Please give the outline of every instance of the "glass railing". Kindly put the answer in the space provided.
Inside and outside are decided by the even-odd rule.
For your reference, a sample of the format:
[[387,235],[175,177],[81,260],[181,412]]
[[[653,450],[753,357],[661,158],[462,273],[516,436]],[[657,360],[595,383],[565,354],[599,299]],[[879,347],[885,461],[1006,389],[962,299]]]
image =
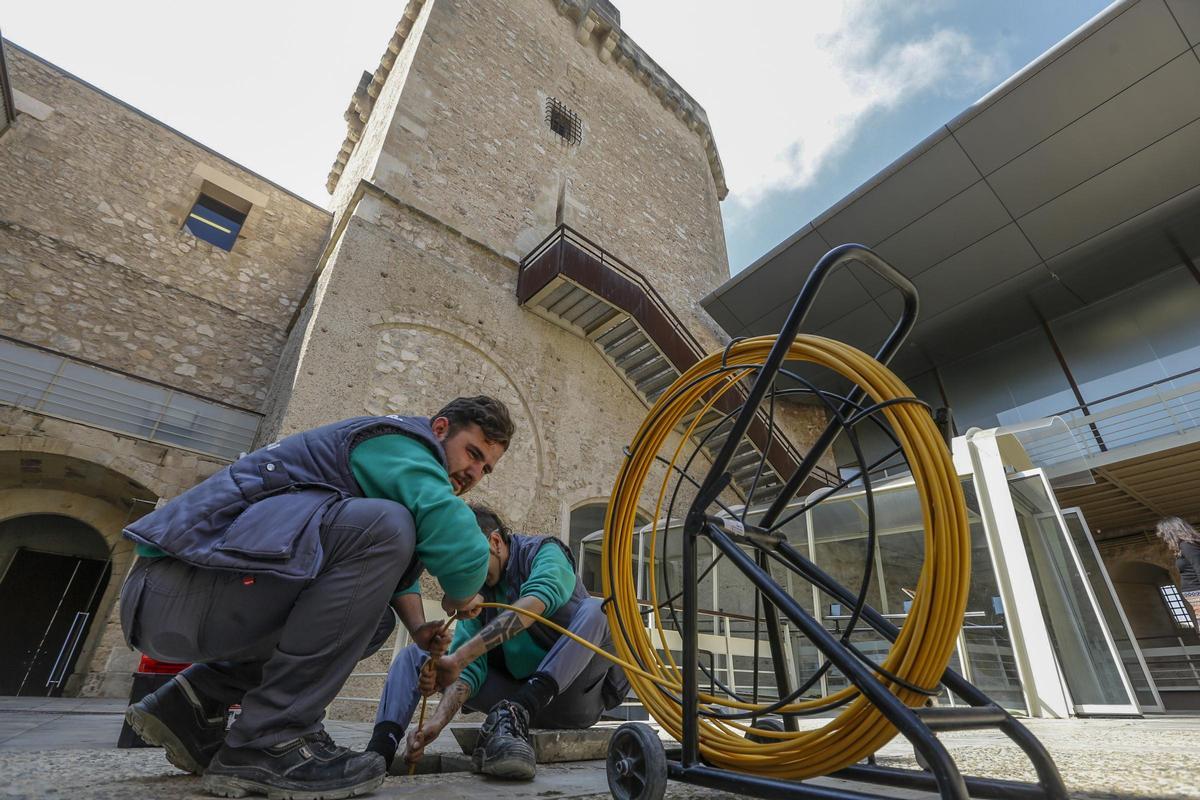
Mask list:
[[79,361],[66,356],[0,339],[0,404],[24,408],[38,413],[230,460],[252,447],[261,415],[217,403],[165,386]]
[[[1065,424],[1032,441],[1021,440],[1033,463],[1044,467],[1052,477],[1067,465],[1129,446],[1182,436],[1200,427],[1200,382],[1195,382],[1196,372],[1192,371],[1114,395],[1051,415],[1060,419]],[[1194,380],[1179,386],[1184,378]]]

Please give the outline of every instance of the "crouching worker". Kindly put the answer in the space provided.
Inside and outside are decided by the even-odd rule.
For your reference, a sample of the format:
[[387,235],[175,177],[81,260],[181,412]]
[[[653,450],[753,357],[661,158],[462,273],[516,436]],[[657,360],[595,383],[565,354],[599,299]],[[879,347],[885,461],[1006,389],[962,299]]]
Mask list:
[[[630,688],[623,670],[567,637],[514,611],[485,609],[481,618],[458,621],[449,654],[436,661],[437,685],[443,689],[443,698],[419,730],[414,728],[406,738],[405,761],[415,762],[461,708],[487,713],[474,754],[476,770],[495,777],[531,780],[536,772],[529,727],[583,729],[597,722],[603,711],[620,705]],[[599,600],[591,597],[577,577],[569,550],[553,537],[510,534],[492,510],[472,505],[491,552],[483,598],[525,608],[602,647],[612,648],[608,625]],[[419,673],[428,656],[419,643],[402,650],[391,665],[378,711],[376,726],[368,750],[380,753],[391,764],[419,701]]]
[[[335,745],[322,728],[322,716],[358,660],[378,649],[396,626],[389,599],[416,642],[431,642],[441,623],[425,622],[416,583],[424,568],[438,578],[446,594],[445,610],[477,614],[478,593],[488,573],[489,550],[471,510],[460,497],[489,473],[506,450],[514,428],[501,402],[481,396],[455,399],[433,417],[358,417],[297,434],[249,454],[125,529],[140,556],[121,591],[121,623],[129,644],[159,660],[194,663],[174,680],[129,708],[125,718],[145,741],[163,746],[171,763],[186,771],[204,774],[203,786],[214,794],[239,797],[251,792],[278,798],[344,798],[368,792],[381,784],[387,767],[377,754],[353,752]],[[225,708],[239,702],[243,711],[225,735]]]

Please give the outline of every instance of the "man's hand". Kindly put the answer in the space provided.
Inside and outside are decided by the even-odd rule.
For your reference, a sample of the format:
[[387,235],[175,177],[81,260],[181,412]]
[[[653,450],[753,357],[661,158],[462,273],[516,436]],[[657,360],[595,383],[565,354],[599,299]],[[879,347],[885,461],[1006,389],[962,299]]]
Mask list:
[[432,718],[425,721],[421,728],[414,728],[406,738],[404,761],[409,764],[413,764],[420,760],[426,746],[434,741],[440,734],[445,723]]
[[457,615],[457,619],[473,619],[481,613],[484,600],[481,594],[476,594],[467,600],[457,600],[444,596],[442,600],[442,608],[448,614]]
[[457,681],[443,693],[442,700],[433,714],[418,729],[414,729],[406,738],[404,759],[406,763],[412,764],[420,760],[426,746],[435,740],[450,721],[458,712],[470,696],[470,690],[466,683]]
[[424,623],[411,633],[412,640],[422,651],[429,652],[436,650],[443,653],[449,647],[452,637],[448,630],[443,630],[444,621],[438,620]]
[[465,665],[454,653],[437,659],[434,663],[436,688],[446,690],[458,680]]

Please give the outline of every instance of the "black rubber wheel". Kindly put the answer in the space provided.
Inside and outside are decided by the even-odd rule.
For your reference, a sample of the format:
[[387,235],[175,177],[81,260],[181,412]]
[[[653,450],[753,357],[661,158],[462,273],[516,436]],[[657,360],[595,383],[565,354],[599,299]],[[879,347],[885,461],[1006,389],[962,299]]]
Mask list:
[[[784,731],[785,727],[782,719],[774,717],[767,717],[759,720],[752,726],[759,729],[775,731],[780,732]],[[746,739],[753,742],[765,744],[770,743],[776,743],[782,740],[767,737],[752,733],[747,733]]]
[[606,765],[607,778],[611,795],[618,800],[661,800],[665,794],[667,779],[667,766],[664,746],[653,729],[644,723],[632,722],[621,725],[610,740]]

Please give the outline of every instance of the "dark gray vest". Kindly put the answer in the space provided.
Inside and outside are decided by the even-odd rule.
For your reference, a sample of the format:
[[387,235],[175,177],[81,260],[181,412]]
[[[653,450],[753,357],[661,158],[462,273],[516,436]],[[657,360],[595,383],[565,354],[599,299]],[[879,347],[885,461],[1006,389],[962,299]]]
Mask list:
[[[555,546],[565,553],[573,568],[576,563],[568,548],[554,536],[512,534],[509,541],[509,555],[504,574],[504,580],[507,590],[506,596],[501,596],[497,587],[484,587],[482,593],[486,599],[512,604],[522,596],[521,588],[529,578],[535,557],[543,546]],[[577,576],[571,597],[548,619],[563,627],[567,627],[580,604],[590,596],[582,582]],[[533,639],[544,649],[549,650],[562,635],[541,623],[535,623],[527,629]],[[499,610],[488,608],[483,611],[482,617],[484,626],[497,616]]]
[[379,434],[401,433],[424,443],[445,467],[447,458],[427,418],[391,416],[356,417],[296,434],[248,454],[124,529],[124,535],[136,542],[158,548],[173,557],[196,566],[250,572],[266,572],[290,578],[309,579],[317,573],[322,557],[319,529],[323,514],[339,499],[364,496],[351,471],[349,456],[354,444]]

